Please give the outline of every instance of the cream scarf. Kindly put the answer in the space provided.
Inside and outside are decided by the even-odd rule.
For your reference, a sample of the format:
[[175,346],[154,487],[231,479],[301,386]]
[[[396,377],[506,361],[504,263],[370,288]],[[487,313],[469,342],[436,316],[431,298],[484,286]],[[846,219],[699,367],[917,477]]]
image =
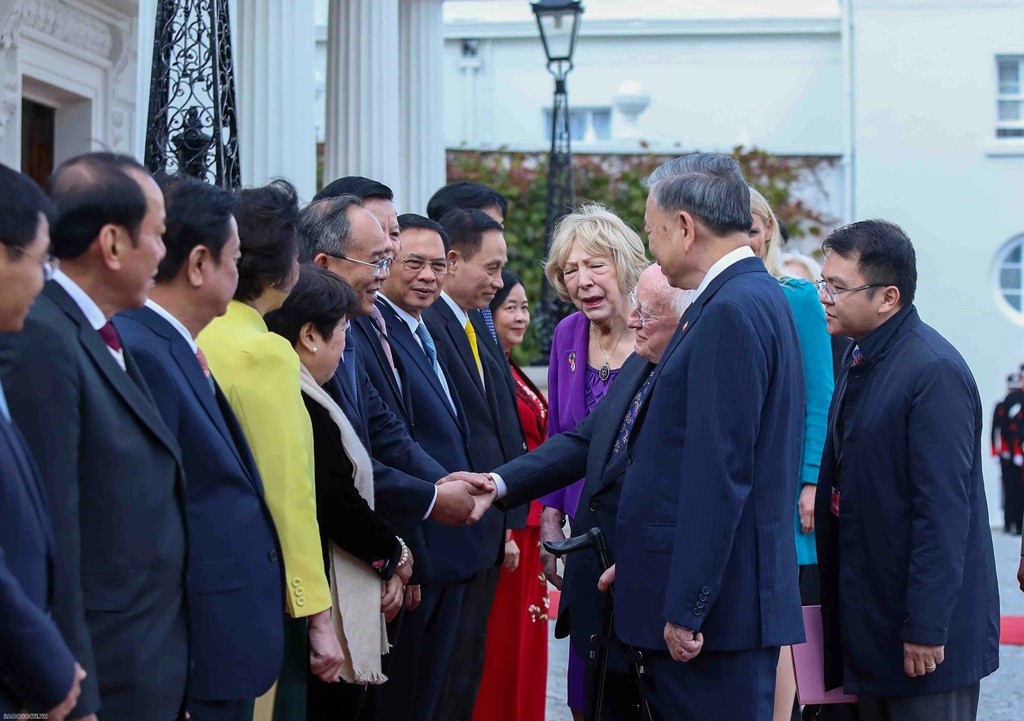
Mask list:
[[[342,671],[343,680],[350,683],[382,684],[387,680],[381,669],[381,655],[390,651],[383,614],[380,610],[382,583],[379,575],[363,561],[356,558],[332,542],[329,542],[329,581],[332,600],[332,618],[334,629],[346,658]],[[326,391],[318,385],[306,368],[301,366],[301,389],[305,395],[326,409],[339,431],[343,446],[352,464],[356,489],[372,509],[374,505],[372,462],[358,435],[343,412]]]

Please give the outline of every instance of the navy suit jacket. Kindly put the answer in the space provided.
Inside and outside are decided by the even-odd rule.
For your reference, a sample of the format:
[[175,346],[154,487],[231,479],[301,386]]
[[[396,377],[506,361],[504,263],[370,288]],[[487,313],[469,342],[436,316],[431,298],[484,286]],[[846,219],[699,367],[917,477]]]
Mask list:
[[34,711],[47,711],[64,699],[72,684],[75,660],[48,612],[52,598],[53,540],[49,514],[35,465],[23,440],[14,425],[0,415],[0,650],[0,712],[15,713],[28,708]]
[[[410,417],[422,419],[419,423],[408,422],[409,432],[424,449],[444,467],[454,469],[470,469],[470,439],[463,409],[457,393],[453,392],[454,410],[448,399],[424,352],[408,326],[385,301],[377,300],[386,324],[393,353],[405,369],[402,401],[411,407]],[[448,582],[469,579],[478,571],[494,565],[501,549],[501,539],[493,537],[489,522],[469,527],[449,528],[428,520],[424,526],[432,567],[431,580]],[[449,389],[454,389],[454,381],[446,374]]]
[[[505,499],[507,503],[521,504],[575,482],[584,474],[587,479],[573,523],[574,534],[579,535],[597,526],[604,534],[611,562],[615,563],[617,553],[616,519],[626,466],[625,453],[612,458],[613,445],[627,411],[637,392],[655,367],[645,359],[634,354],[625,363],[604,397],[589,415],[572,430],[553,436],[531,452],[495,469],[505,482],[508,490]],[[597,584],[602,572],[596,553],[585,551],[567,557],[556,634],[562,638],[568,629],[574,649],[582,658],[588,659],[593,646],[591,636],[603,633],[603,623],[609,604],[607,595],[598,590]],[[611,646],[610,667],[626,673],[625,658],[617,646]]]
[[[358,354],[371,384],[379,395],[381,400],[400,422],[404,424],[411,437],[415,437],[411,430],[413,421],[412,410],[402,390],[408,382],[407,374],[401,359],[396,357],[395,361],[401,384],[395,378],[379,340],[371,317],[361,316],[352,320],[350,336],[356,339],[354,354]],[[389,515],[389,520],[413,553],[415,561],[413,575],[410,583],[417,584],[431,579],[433,570],[423,525],[414,518],[398,519]]]
[[[999,612],[997,581],[982,472],[982,407],[974,378],[960,354],[908,306],[859,342],[864,362],[852,368],[848,352],[837,382],[820,471],[815,520],[819,558],[827,688],[843,685],[849,692],[881,696],[927,696],[971,685],[998,668]],[[945,661],[925,677],[911,678],[903,672],[903,642],[945,646]],[[831,514],[831,492],[835,486],[840,491],[840,517]]]
[[268,690],[278,675],[283,657],[284,584],[278,540],[255,462],[238,422],[220,388],[211,386],[188,343],[174,327],[148,307],[123,312],[113,320],[124,345],[131,351],[156,400],[162,418],[180,443],[187,480],[187,506],[189,534],[189,564],[187,582],[191,644],[190,696],[202,700],[252,699]]
[[[408,373],[403,359],[392,351],[398,376],[398,380],[392,371],[379,339],[372,319],[368,316],[360,316],[352,320],[351,326],[352,334],[356,339],[356,350],[361,356],[367,375],[383,402],[393,414],[409,428],[414,424],[413,409],[407,395],[403,390],[408,382]],[[384,302],[378,300],[376,305],[380,306]]]
[[[360,342],[350,328],[347,338],[344,359],[337,372],[325,387],[353,425],[371,456],[373,463],[376,510],[401,532],[419,525],[435,497],[435,482],[449,473],[425,452],[410,436],[403,424],[382,400],[368,376],[362,353],[356,350]],[[354,374],[355,388],[349,383],[349,372]]]
[[33,306],[22,332],[0,338],[0,350],[10,362],[5,384],[11,412],[39,465],[55,532],[54,618],[76,659],[88,673],[73,718],[97,712],[104,718],[144,718],[154,721],[171,721],[182,711],[188,670],[188,640],[185,582],[187,543],[184,475],[177,441],[164,422],[129,350],[124,355],[127,371],[121,368],[75,302],[58,283],[49,280]]
[[652,386],[628,438],[625,479],[617,516],[617,571],[615,619],[618,636],[632,645],[665,651],[663,632],[666,621],[704,634],[704,651],[735,651],[784,645],[804,640],[792,530],[792,482],[799,470],[804,406],[803,380],[799,344],[792,316],[782,290],[757,258],[746,258],[729,266],[711,282],[689,308],[654,373]]

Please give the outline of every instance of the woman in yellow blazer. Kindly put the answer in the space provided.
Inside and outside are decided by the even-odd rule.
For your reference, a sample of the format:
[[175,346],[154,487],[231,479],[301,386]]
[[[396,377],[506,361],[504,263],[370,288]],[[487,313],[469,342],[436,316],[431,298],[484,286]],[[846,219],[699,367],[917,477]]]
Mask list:
[[[299,219],[296,190],[288,182],[279,180],[263,187],[239,191],[235,214],[241,243],[237,289],[225,315],[214,320],[198,337],[197,342],[240,423],[253,452],[282,548],[286,583],[285,658],[272,703],[274,721],[306,721],[306,668],[325,681],[338,681],[344,656],[331,624],[331,598],[325,573],[316,513],[312,427],[300,391],[300,359],[287,340],[269,331],[262,316],[282,305],[298,278],[298,244],[296,235]],[[267,717],[268,700],[258,704],[261,718]]]

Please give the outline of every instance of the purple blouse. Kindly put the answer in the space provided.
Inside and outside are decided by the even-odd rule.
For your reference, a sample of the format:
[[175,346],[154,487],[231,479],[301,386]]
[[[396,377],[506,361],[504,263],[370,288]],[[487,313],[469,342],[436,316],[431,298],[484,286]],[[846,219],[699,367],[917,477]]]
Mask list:
[[[571,430],[591,412],[596,405],[605,395],[618,373],[618,369],[613,370],[606,381],[601,381],[598,370],[588,364],[589,321],[582,312],[576,312],[561,321],[554,332],[548,374],[548,390],[549,408],[548,437]],[[575,515],[585,482],[584,478],[539,499],[543,505],[558,508],[571,517]]]

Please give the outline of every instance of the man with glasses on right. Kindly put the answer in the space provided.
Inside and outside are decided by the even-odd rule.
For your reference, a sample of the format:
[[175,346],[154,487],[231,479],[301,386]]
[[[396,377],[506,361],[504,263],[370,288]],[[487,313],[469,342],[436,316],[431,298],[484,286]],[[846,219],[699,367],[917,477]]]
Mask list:
[[975,381],[964,359],[948,341],[921,320],[913,303],[917,279],[915,250],[906,234],[895,224],[871,219],[836,229],[824,243],[826,259],[818,286],[830,334],[851,337],[855,343],[842,364],[831,406],[817,493],[815,518],[821,587],[826,689],[842,686],[859,697],[861,721],[973,721],[977,716],[980,680],[998,668],[999,606],[993,552],[982,472],[982,409]]

